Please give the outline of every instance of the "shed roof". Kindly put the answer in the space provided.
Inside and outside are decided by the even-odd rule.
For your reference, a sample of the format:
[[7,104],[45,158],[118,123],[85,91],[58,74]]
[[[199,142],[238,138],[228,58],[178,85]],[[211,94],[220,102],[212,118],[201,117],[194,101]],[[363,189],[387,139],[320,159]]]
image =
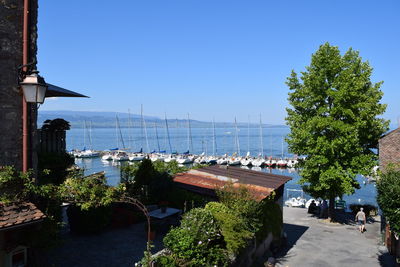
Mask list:
[[260,200],[270,195],[272,191],[277,189],[293,178],[287,176],[271,174],[263,172],[243,169],[242,168],[225,166],[214,165],[178,174],[174,177],[174,181],[183,187],[194,192],[212,196],[215,196],[215,189],[223,186],[231,181],[236,188],[241,185],[245,185],[256,198]]
[[27,202],[20,203],[4,204],[0,202],[0,231],[33,223],[40,221],[46,217],[33,203]]

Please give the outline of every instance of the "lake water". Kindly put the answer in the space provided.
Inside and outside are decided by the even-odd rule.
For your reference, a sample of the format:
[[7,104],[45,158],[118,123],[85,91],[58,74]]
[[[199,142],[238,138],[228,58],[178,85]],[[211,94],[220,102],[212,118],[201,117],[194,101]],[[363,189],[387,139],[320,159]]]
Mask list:
[[[166,150],[169,154],[170,148],[165,128],[157,128],[158,142],[156,136],[156,128],[147,128],[147,142],[144,131],[138,128],[131,129],[125,128],[121,128],[121,133],[111,128],[93,128],[91,134],[83,129],[72,129],[67,132],[67,150],[75,149],[90,148],[97,150],[104,150],[117,147],[121,148],[123,143],[133,151],[139,151],[142,147],[144,152],[148,152],[154,150],[158,151],[158,143],[161,150]],[[191,153],[198,154],[204,152],[207,154],[213,154],[213,132],[212,128],[191,128],[192,143],[188,141],[188,129],[182,128],[169,128],[171,148],[179,153],[189,150]],[[263,130],[263,137],[262,139],[264,155],[276,157],[292,157],[293,155],[288,152],[287,145],[283,140],[285,136],[289,133],[289,129],[284,127],[280,128],[271,128],[265,127]],[[108,184],[115,185],[120,182],[120,164],[113,162],[103,161],[99,158],[91,159],[76,159],[76,163],[85,169],[85,173],[89,174],[102,171],[106,173]],[[261,153],[260,128],[241,128],[238,132],[240,154],[244,155],[249,151],[254,157]],[[216,143],[215,147],[216,155],[231,154],[237,151],[235,128],[215,128]],[[371,204],[376,205],[376,191],[375,184],[364,184],[365,179],[360,176],[357,179],[362,187],[353,195],[343,197],[349,205],[351,203]],[[258,168],[254,168],[260,171],[290,176],[294,178],[286,184],[285,189],[302,189],[298,183],[300,178],[298,172],[294,169]],[[289,197],[293,196],[297,196],[295,192],[289,191]],[[285,191],[285,199],[287,196],[287,191]]]

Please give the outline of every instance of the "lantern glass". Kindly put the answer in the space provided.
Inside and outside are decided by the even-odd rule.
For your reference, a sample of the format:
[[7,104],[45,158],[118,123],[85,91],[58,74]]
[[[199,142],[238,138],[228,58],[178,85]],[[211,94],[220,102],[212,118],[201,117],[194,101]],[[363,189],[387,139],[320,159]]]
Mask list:
[[47,85],[42,77],[37,74],[39,72],[35,71],[34,73],[25,77],[25,78],[20,84],[23,90],[25,101],[31,103],[37,103],[41,104],[44,103],[45,96],[47,88]]

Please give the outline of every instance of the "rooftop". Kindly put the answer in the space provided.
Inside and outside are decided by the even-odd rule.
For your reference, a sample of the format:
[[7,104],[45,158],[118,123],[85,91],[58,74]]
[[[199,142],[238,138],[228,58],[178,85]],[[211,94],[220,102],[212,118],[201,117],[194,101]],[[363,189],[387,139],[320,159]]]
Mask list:
[[38,222],[45,218],[45,215],[33,204],[29,202],[20,203],[6,204],[0,203],[0,231],[29,224],[33,223]]
[[261,200],[270,195],[272,191],[276,190],[293,178],[287,176],[271,174],[263,172],[244,169],[243,168],[224,166],[214,165],[197,169],[182,173],[176,174],[173,181],[177,183],[182,187],[193,192],[213,196],[215,196],[215,189],[223,186],[229,182],[232,182],[235,187],[242,185],[248,187],[250,192],[259,200]]

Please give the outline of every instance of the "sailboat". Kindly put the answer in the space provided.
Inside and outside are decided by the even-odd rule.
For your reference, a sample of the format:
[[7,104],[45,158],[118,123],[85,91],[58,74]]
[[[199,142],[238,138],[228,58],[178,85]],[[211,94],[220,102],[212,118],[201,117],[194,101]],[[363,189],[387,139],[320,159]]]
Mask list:
[[236,151],[228,160],[228,165],[234,166],[236,165],[240,165],[240,157],[239,159],[240,153],[240,147],[238,135],[238,131],[236,117],[235,118],[235,139]]
[[[129,160],[129,157],[127,153],[123,150],[116,150],[116,153],[112,156],[114,161],[125,161]],[[117,143],[117,147],[119,147],[119,141],[121,141],[122,147],[125,148],[125,144],[123,139],[119,121],[117,114],[116,117],[116,127]]]
[[[91,131],[92,129],[91,124],[90,122],[88,126],[86,120],[84,123],[84,149],[74,155],[78,158],[91,158],[98,157],[99,155],[99,153],[95,151],[92,150],[92,144]],[[85,132],[87,132],[88,136],[89,144],[89,149],[86,149],[85,142],[86,136]]]
[[252,161],[250,155],[250,118],[248,118],[248,123],[247,140],[247,148],[248,150],[245,157],[240,160],[241,165],[244,166],[248,166],[252,165]]
[[180,164],[188,164],[193,163],[194,158],[191,156],[190,155],[190,151],[193,151],[193,147],[191,131],[190,118],[188,113],[188,121],[187,119],[188,125],[188,148],[187,152],[184,153],[176,158],[176,161]]
[[213,143],[212,148],[213,146],[213,152],[212,156],[208,156],[206,159],[206,163],[211,165],[212,164],[216,164],[218,160],[218,158],[216,156],[216,139],[215,126],[215,122],[213,118]]
[[176,160],[175,156],[172,154],[176,154],[172,151],[172,148],[170,138],[168,123],[167,116],[165,112],[165,117],[166,131],[168,143],[171,155],[170,153],[168,156],[164,157],[164,162],[168,163]]
[[287,166],[287,162],[284,158],[284,153],[283,149],[284,145],[284,139],[282,136],[282,151],[281,158],[277,161],[276,165],[279,167],[283,168]]
[[255,159],[252,161],[252,165],[255,167],[260,167],[264,165],[265,163],[264,157],[263,140],[263,135],[262,124],[261,113],[260,115],[260,123],[259,127],[260,135],[260,150],[259,157]]

